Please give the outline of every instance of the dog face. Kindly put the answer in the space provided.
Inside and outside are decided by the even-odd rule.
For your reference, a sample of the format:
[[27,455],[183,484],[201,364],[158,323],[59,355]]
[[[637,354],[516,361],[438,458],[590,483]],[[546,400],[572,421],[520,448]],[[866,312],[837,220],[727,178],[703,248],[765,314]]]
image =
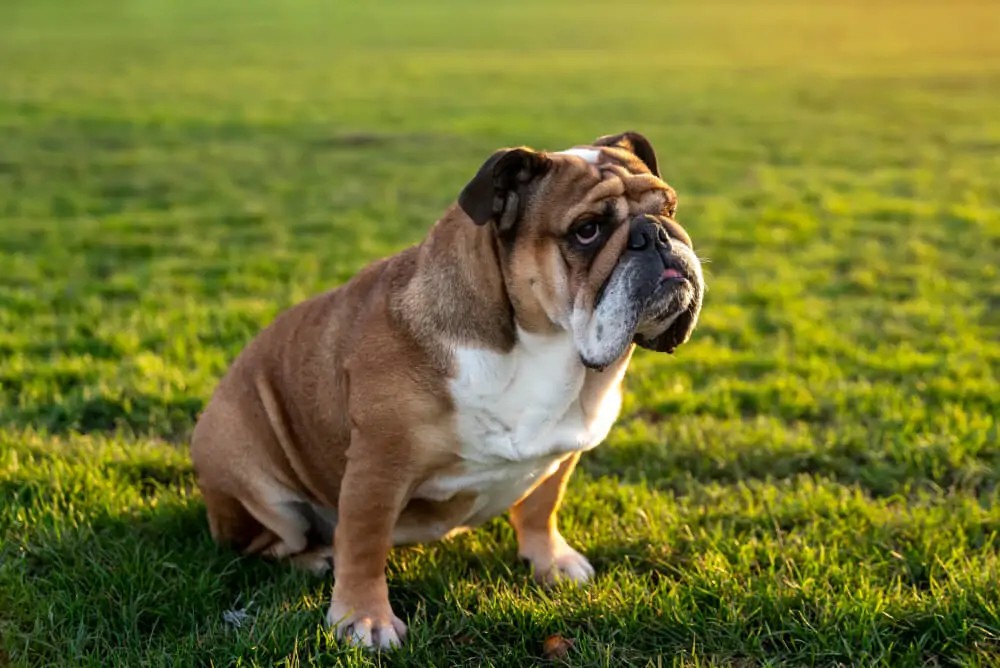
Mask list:
[[620,358],[633,342],[652,350],[670,352],[687,340],[697,321],[704,289],[701,267],[686,231],[673,219],[677,204],[676,194],[659,176],[656,155],[647,139],[635,132],[599,138],[594,144],[556,153],[545,153],[526,148],[503,149],[492,156],[462,192],[457,203],[476,224],[491,224],[498,238],[504,280],[518,325],[529,331],[571,331],[584,365],[600,369]]

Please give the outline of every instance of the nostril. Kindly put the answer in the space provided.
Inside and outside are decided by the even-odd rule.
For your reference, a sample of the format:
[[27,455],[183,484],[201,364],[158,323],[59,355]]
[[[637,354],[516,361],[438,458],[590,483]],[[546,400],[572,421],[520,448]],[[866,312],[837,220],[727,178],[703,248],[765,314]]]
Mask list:
[[629,249],[638,251],[643,250],[648,246],[649,240],[645,231],[642,226],[635,225],[630,229],[628,247]]
[[659,246],[669,248],[670,246],[670,241],[669,236],[667,232],[663,227],[658,225],[656,228],[656,238]]

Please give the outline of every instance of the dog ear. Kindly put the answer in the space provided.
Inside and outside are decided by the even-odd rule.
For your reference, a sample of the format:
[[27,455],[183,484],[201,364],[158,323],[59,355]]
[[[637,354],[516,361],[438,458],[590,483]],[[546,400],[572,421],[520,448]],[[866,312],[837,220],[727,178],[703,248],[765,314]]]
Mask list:
[[535,179],[547,172],[551,164],[550,159],[543,154],[525,147],[498,150],[481,167],[474,178],[464,187],[458,198],[458,206],[478,225],[483,225],[493,220],[500,232],[509,232],[522,214],[525,206],[527,186]]
[[688,341],[695,327],[697,320],[697,315],[700,310],[696,304],[692,304],[689,308],[679,314],[665,331],[656,337],[648,337],[641,335],[635,336],[635,343],[644,348],[659,352],[674,353],[677,347]]
[[594,142],[594,146],[602,146],[622,148],[636,155],[656,177],[660,177],[656,155],[652,145],[646,137],[639,133],[630,131],[615,135],[609,135],[601,137]]

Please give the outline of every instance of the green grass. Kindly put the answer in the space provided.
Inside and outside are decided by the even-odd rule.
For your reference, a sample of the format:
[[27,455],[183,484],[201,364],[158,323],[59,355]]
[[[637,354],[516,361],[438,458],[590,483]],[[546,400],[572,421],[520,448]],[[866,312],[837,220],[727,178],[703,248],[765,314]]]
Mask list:
[[[570,664],[990,665],[1000,662],[1000,50],[1000,16],[992,4],[897,2],[834,3],[393,2],[334,9],[348,3],[250,0],[95,2],[4,0],[0,16],[0,665],[411,665],[525,665],[541,658],[543,640],[554,632],[575,639]],[[371,657],[336,644],[321,628],[331,583],[219,549],[210,540],[186,451],[186,435],[226,364],[280,309],[346,279],[367,262],[417,241],[495,146],[525,143],[555,150],[625,129],[641,130],[657,145],[667,180],[680,192],[680,216],[708,264],[709,295],[695,339],[672,357],[639,353],[628,380],[626,408],[608,443],[584,458],[562,515],[566,533],[597,565],[598,579],[586,590],[539,590],[516,559],[513,533],[502,518],[450,542],[394,551],[389,570],[393,606],[411,624],[410,642],[393,656]],[[222,613],[249,605],[246,623],[231,629]]]

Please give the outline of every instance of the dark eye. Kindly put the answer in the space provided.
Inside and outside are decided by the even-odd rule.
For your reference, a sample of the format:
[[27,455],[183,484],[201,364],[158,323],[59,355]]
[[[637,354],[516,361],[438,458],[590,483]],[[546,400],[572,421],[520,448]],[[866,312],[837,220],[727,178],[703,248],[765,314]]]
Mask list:
[[589,245],[598,239],[601,235],[601,224],[596,221],[588,221],[576,227],[574,234],[576,241],[583,245]]

